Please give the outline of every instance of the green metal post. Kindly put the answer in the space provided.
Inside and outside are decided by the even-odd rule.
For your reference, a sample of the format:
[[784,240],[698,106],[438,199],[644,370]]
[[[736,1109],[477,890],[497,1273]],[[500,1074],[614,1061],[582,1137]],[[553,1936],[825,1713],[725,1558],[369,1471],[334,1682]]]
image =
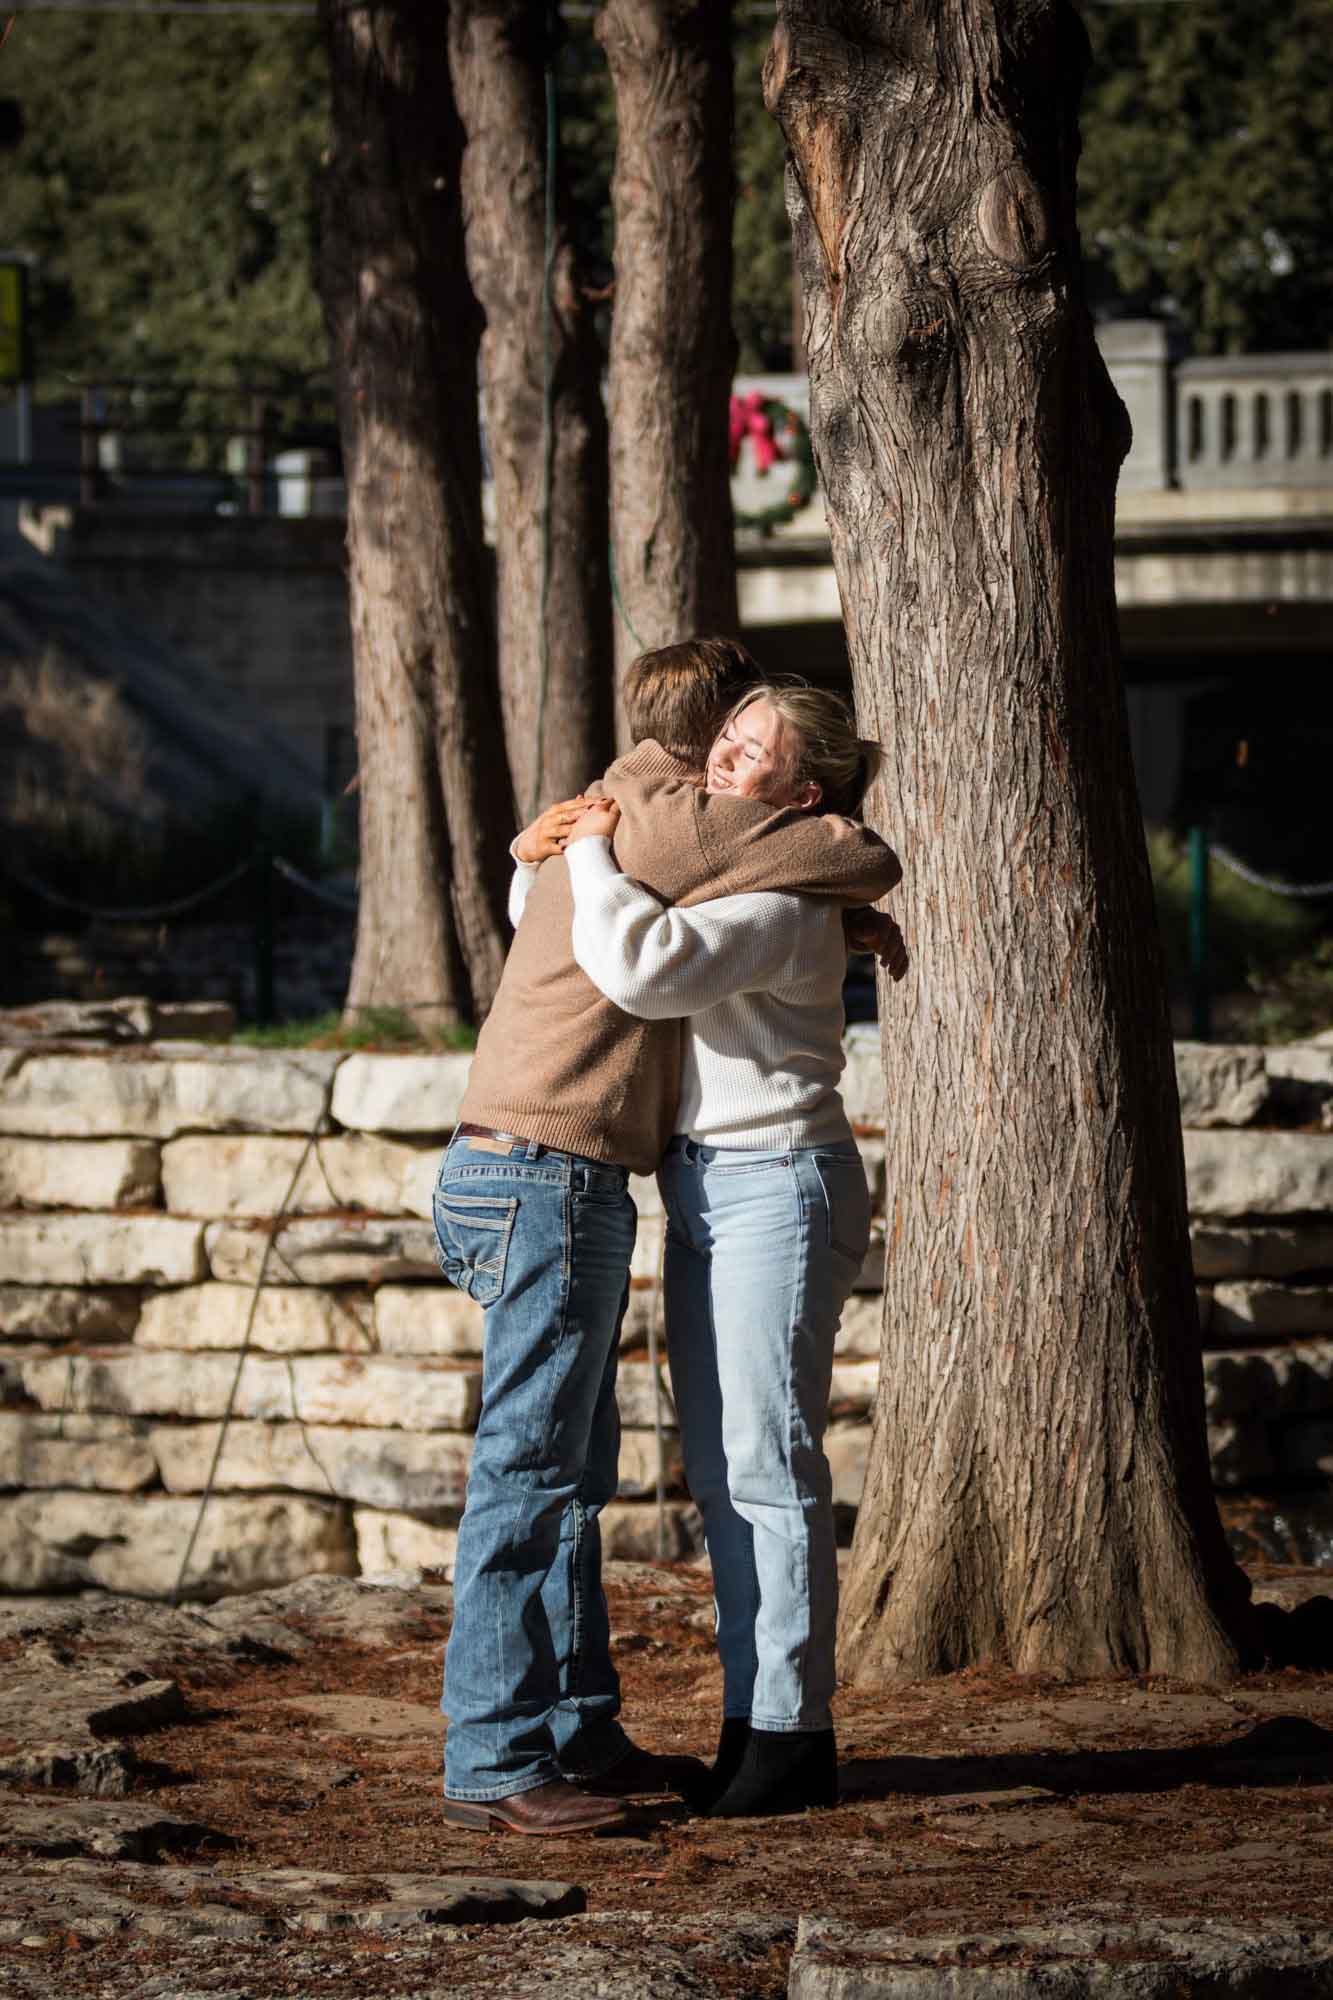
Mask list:
[[1209,908],[1208,841],[1206,829],[1198,824],[1189,830],[1190,873],[1189,962],[1193,1038],[1205,1042],[1211,1038],[1211,998],[1209,968]]
[[274,912],[272,855],[266,844],[260,842],[255,851],[253,870],[253,928],[256,1023],[262,1026],[270,1025],[275,1019],[274,961]]

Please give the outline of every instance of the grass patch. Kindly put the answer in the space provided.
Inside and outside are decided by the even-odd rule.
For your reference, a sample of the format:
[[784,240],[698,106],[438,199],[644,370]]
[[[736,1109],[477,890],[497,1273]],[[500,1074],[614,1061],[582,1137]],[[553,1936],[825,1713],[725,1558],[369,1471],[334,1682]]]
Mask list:
[[232,1038],[235,1043],[260,1048],[314,1048],[434,1053],[448,1051],[469,1051],[476,1046],[477,1030],[469,1025],[419,1026],[406,1011],[390,1007],[369,1007],[358,1010],[355,1020],[348,1021],[338,1012],[262,1026],[254,1025],[238,1029]]

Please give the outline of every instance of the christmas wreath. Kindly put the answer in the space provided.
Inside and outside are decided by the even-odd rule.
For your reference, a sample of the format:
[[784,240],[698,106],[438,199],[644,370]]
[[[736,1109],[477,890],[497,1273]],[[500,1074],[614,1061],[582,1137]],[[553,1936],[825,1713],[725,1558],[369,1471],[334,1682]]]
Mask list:
[[792,520],[810,501],[817,480],[808,427],[798,412],[783,401],[756,391],[731,398],[729,422],[729,461],[734,472],[744,440],[750,439],[758,475],[766,478],[774,465],[786,467],[786,490],[782,498],[769,507],[752,512],[735,510],[735,526],[754,529],[764,535]]

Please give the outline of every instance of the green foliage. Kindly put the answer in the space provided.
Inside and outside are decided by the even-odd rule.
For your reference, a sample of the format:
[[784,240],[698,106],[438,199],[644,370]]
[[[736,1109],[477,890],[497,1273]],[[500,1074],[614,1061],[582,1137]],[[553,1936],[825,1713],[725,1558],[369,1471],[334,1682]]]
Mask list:
[[[40,391],[52,396],[72,378],[149,377],[276,385],[290,441],[332,421],[326,400],[306,409],[297,391],[327,371],[327,343],[315,287],[319,180],[329,121],[326,64],[314,11],[307,17],[64,14],[21,12],[4,51],[4,90],[22,103],[26,136],[6,162],[5,240],[40,259],[33,286]],[[1324,345],[1333,298],[1333,96],[1323,87],[1314,53],[1333,44],[1333,0],[1143,0],[1084,9],[1095,56],[1082,116],[1081,221],[1095,300],[1120,310],[1175,310],[1200,350]],[[772,19],[735,10],[736,186],[734,322],[742,371],[792,366],[790,237],[784,206],[782,133],[762,106],[761,71]],[[615,141],[612,89],[590,17],[568,19],[558,67],[562,138],[575,229],[591,286],[607,285],[611,270],[609,188]],[[246,420],[245,403],[212,395],[181,399],[140,411],[160,424],[212,429],[210,459]]]
[[[206,21],[149,13],[103,17],[36,12],[20,14],[4,53],[5,90],[21,100],[26,135],[6,168],[5,237],[40,260],[33,281],[35,343],[41,390],[60,394],[63,378],[172,377],[211,382],[297,385],[327,369],[327,347],[315,284],[318,178],[328,122],[328,77],[314,17],[228,17]],[[157,420],[241,426],[245,405],[201,397],[181,408],[156,412]]]
[[1288,1042],[1333,1029],[1333,937],[1324,937],[1307,953],[1270,972],[1252,974],[1251,987],[1257,997],[1249,1018],[1253,1039],[1262,1042]]
[[733,235],[735,270],[733,289],[733,322],[738,342],[738,367],[741,372],[786,372],[804,364],[793,360],[792,324],[793,310],[792,253],[784,190],[785,139],[763,104],[761,71],[773,29],[770,20],[738,13],[735,30],[735,145],[736,201]]
[[[1279,896],[1244,881],[1215,861],[1209,865],[1208,959],[1210,982],[1227,1035],[1254,1041],[1286,1041],[1333,1025],[1333,940],[1326,936],[1327,906]],[[1179,997],[1188,992],[1191,877],[1188,846],[1166,831],[1150,831],[1148,842],[1169,990]]]
[[1084,151],[1080,169],[1080,223],[1094,296],[1136,310],[1176,312],[1201,353],[1326,346],[1333,296],[1333,102],[1316,51],[1333,47],[1333,0],[1143,0],[1143,4],[1092,5],[1083,10],[1095,56],[1083,110]]

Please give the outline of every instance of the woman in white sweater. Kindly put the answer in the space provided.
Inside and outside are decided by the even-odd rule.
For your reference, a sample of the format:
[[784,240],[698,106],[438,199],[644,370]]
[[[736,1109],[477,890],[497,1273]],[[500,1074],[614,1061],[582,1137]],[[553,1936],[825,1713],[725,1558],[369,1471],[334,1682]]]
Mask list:
[[[836,1747],[832,1724],[837,1578],[830,1474],[822,1447],[838,1318],[868,1249],[869,1203],[863,1170],[837,1088],[843,1064],[841,992],[847,949],[841,913],[829,903],[785,893],[740,894],[687,908],[666,907],[618,870],[611,846],[615,807],[592,807],[570,834],[565,852],[574,889],[574,955],[594,983],[619,1007],[642,1018],[688,1016],[678,1127],[659,1174],[668,1220],[665,1274],[667,1340],[689,1489],[701,1510],[715,1581],[718,1644],[724,1671],[724,1723],[707,1806],[716,1817],[778,1812],[837,1803]],[[733,711],[708,757],[706,789],[809,809],[856,810],[878,763],[878,747],[858,741],[846,704],[819,689],[762,687]]]

